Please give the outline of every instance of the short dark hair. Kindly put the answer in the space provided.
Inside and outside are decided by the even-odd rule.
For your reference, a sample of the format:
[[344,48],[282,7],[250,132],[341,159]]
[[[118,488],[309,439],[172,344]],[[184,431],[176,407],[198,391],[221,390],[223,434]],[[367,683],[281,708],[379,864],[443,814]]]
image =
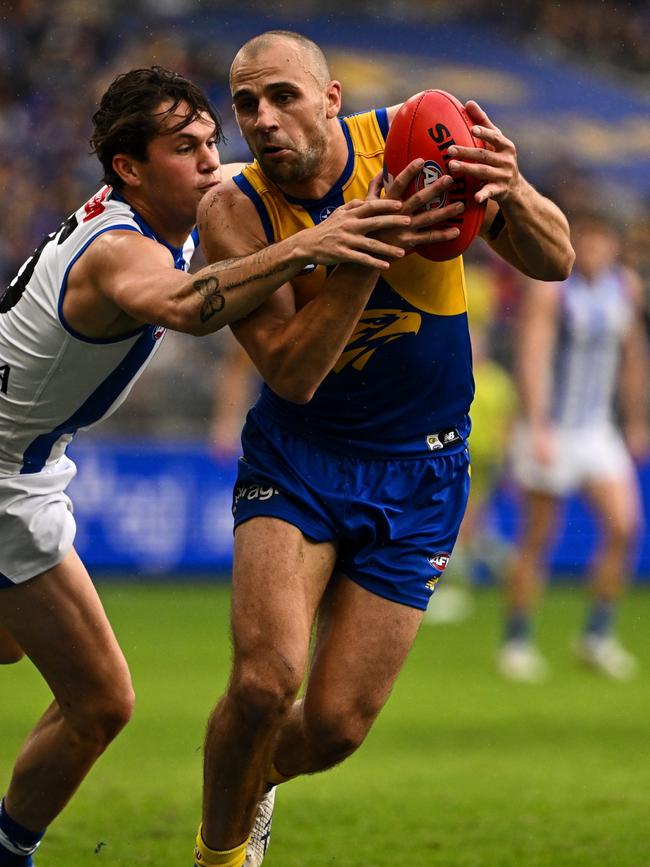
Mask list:
[[[215,136],[218,142],[223,139],[221,121],[217,112],[202,89],[181,75],[157,65],[147,68],[134,69],[115,78],[101,98],[99,108],[93,116],[93,134],[90,140],[92,152],[96,154],[104,169],[103,181],[119,189],[123,183],[112,167],[113,157],[118,153],[125,153],[142,162],[146,161],[148,144],[155,137],[161,134],[165,120],[174,113],[180,103],[185,102],[189,109],[180,122],[165,129],[164,134],[172,134],[181,130],[198,118],[201,113],[207,113],[215,123]],[[158,110],[163,101],[170,101],[171,105],[163,111]]]

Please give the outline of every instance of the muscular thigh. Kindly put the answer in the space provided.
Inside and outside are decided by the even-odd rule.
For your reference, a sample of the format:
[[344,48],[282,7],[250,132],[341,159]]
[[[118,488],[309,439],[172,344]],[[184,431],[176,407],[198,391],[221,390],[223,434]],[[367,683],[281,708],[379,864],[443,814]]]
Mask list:
[[320,608],[317,636],[305,699],[307,713],[317,716],[334,705],[345,712],[357,711],[371,718],[381,709],[406,658],[416,636],[423,614],[422,610],[391,601],[371,593],[339,573],[331,582]]
[[76,701],[81,693],[87,697],[111,684],[129,683],[127,666],[99,598],[85,568],[72,548],[60,564],[17,586],[0,589],[0,623],[14,638],[43,675],[61,705]]
[[336,546],[330,542],[312,542],[294,525],[275,518],[256,517],[238,526],[235,534],[232,605],[232,621],[236,667],[251,659],[256,665],[275,664],[279,658],[288,666],[304,670],[315,613],[332,573],[336,557]]

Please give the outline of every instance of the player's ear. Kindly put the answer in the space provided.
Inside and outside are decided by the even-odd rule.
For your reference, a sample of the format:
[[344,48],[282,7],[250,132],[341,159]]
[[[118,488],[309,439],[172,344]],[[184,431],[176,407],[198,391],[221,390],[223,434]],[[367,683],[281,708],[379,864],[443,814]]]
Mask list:
[[326,103],[326,115],[328,119],[335,118],[340,114],[341,106],[341,85],[339,81],[335,80],[329,82],[325,91]]
[[113,157],[112,164],[113,170],[117,173],[125,185],[130,186],[139,186],[141,182],[139,175],[138,166],[137,162],[130,156],[126,154],[117,154]]

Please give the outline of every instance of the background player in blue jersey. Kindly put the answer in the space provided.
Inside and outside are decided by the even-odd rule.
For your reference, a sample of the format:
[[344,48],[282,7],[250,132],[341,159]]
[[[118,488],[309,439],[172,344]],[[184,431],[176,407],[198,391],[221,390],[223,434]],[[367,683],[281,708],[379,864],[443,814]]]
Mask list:
[[[638,667],[635,659],[613,635],[614,612],[627,582],[630,555],[641,521],[638,481],[630,454],[640,457],[647,453],[648,437],[645,399],[648,371],[647,342],[642,321],[643,289],[639,275],[620,263],[620,239],[616,228],[602,214],[585,212],[574,216],[571,222],[577,264],[570,278],[562,283],[532,284],[525,295],[518,331],[518,375],[523,417],[512,443],[513,474],[522,491],[522,531],[513,568],[506,586],[507,614],[504,641],[497,658],[500,671],[511,679],[534,682],[546,678],[549,666],[532,639],[532,619],[542,588],[547,554],[552,543],[563,499],[580,490],[586,495],[598,522],[600,543],[593,559],[589,612],[575,648],[578,657],[589,666],[615,679],[629,679]],[[618,431],[615,418],[615,402],[622,413],[624,438]]]
[[[247,420],[233,506],[236,526],[232,613],[234,658],[229,688],[211,716],[206,737],[203,823],[194,855],[197,865],[259,865],[268,843],[275,783],[333,766],[358,748],[386,700],[414,639],[430,595],[449,558],[467,499],[469,459],[465,440],[473,388],[462,262],[432,263],[413,253],[381,273],[369,268],[306,269],[233,329],[268,384]],[[257,161],[202,202],[199,224],[210,261],[263,249],[269,243],[327,219],[381,169],[385,134],[398,106],[341,119],[341,83],[331,80],[325,57],[313,42],[293,33],[271,32],[248,42],[237,54],[230,72],[236,120]],[[475,102],[467,107],[490,151],[454,149],[452,167],[482,180],[479,197],[488,201],[483,233],[495,250],[526,273],[541,279],[565,279],[574,260],[566,220],[554,204],[535,191],[518,173],[515,147],[491,122]],[[415,216],[408,248],[447,236]],[[441,194],[452,179],[445,177],[431,187]],[[295,697],[308,670],[304,698]],[[310,663],[310,639],[317,618],[316,634]]]
[[195,244],[194,227],[197,203],[222,177],[216,144],[220,130],[218,119],[204,94],[182,76],[157,67],[133,71],[117,78],[105,93],[94,119],[93,142],[108,184],[43,241],[0,298],[0,608],[0,661],[13,662],[25,651],[47,681],[55,698],[21,749],[0,812],[0,867],[32,865],[32,856],[46,828],[66,804],[98,756],[129,719],[134,697],[127,666],[91,581],[73,546],[75,526],[65,489],[76,469],[64,452],[77,429],[97,423],[117,407],[169,328],[199,335],[209,333],[248,313],[289,277],[314,260],[332,265],[345,260],[385,268],[384,257],[403,256],[402,249],[365,236],[376,228],[406,227],[411,219],[398,214],[394,203],[356,202],[329,223],[244,259],[213,264],[191,276],[185,273]]

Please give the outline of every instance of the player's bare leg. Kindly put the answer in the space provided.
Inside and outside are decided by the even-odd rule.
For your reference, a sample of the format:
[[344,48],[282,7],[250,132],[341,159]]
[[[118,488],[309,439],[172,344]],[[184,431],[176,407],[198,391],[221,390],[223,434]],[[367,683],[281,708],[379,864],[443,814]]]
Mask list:
[[273,763],[279,774],[287,777],[324,770],[338,763],[350,755],[360,746],[389,696],[391,689],[412,645],[423,616],[422,611],[384,599],[367,591],[345,577],[338,574],[330,584],[319,610],[318,631],[304,701],[296,702],[286,725],[282,728]]
[[504,640],[498,655],[498,666],[501,673],[510,679],[528,682],[537,682],[545,679],[548,674],[548,665],[533,643],[531,634],[534,611],[544,587],[546,568],[545,562],[557,520],[559,503],[556,498],[542,492],[526,491],[522,498],[522,530],[509,574],[505,576],[506,624]]
[[204,797],[202,836],[210,850],[225,851],[240,846],[250,833],[260,797],[268,781],[268,774],[278,733],[291,708],[307,667],[310,637],[317,608],[334,566],[336,551],[332,543],[316,544],[305,538],[296,527],[276,519],[259,517],[247,521],[238,528],[235,535],[232,611],[234,650],[233,670],[227,692],[215,709],[208,723],[205,749]]
[[592,481],[584,489],[597,516],[601,540],[599,549],[592,563],[591,604],[583,636],[577,648],[578,655],[584,662],[610,676],[619,679],[626,679],[635,673],[638,663],[619,643],[613,634],[615,609],[627,585],[630,565],[630,553],[640,528],[641,520],[640,500],[636,478],[624,477],[619,479]]
[[24,653],[11,634],[4,628],[0,625],[0,664],[11,664],[17,662],[24,657]]
[[540,492],[526,491],[522,498],[522,531],[513,560],[511,572],[506,577],[506,603],[510,609],[531,612],[537,604],[544,585],[545,560],[556,524],[559,504],[556,498]]
[[54,695],[54,700],[25,742],[19,754],[5,799],[6,810],[14,821],[33,831],[43,830],[60,812],[74,793],[94,762],[129,719],[133,705],[133,693],[127,666],[90,578],[75,551],[71,551],[58,566],[23,584],[0,591],[0,622],[12,635],[46,680]]
[[626,478],[590,483],[585,487],[585,491],[597,516],[601,535],[601,543],[592,567],[592,579],[591,590],[594,596],[607,600],[616,601],[621,597],[627,583],[631,549],[640,529],[641,515],[638,490],[635,480]]

